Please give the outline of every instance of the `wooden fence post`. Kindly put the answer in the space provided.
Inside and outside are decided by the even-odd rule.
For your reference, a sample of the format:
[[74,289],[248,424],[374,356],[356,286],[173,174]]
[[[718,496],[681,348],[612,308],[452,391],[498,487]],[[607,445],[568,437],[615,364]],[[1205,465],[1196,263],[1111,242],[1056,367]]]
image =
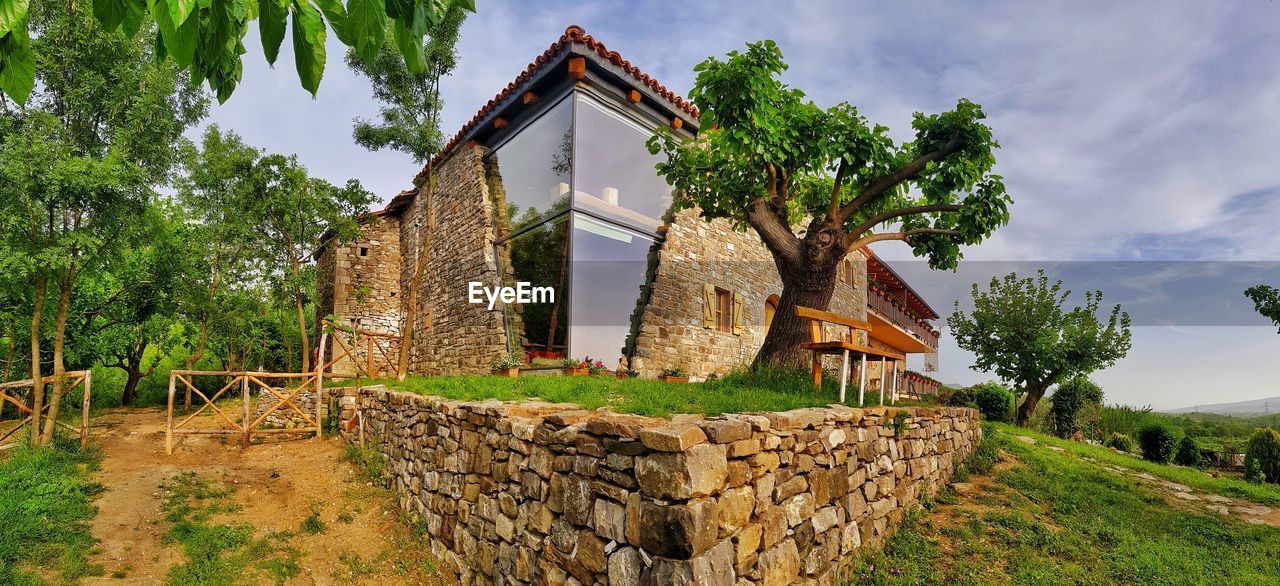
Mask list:
[[171,455],[173,451],[173,444],[172,440],[173,432],[173,414],[175,395],[176,372],[171,370],[169,380],[167,403],[166,428],[166,454]]
[[315,385],[315,403],[316,423],[317,426],[315,438],[321,438],[323,425],[322,412],[323,375],[327,340],[327,333],[323,333],[320,339],[319,352],[319,356],[316,362],[314,387]]
[[83,451],[87,446],[87,442],[89,415],[91,400],[91,370],[86,370],[84,376],[82,400],[82,413],[80,433],[80,446]]
[[249,447],[251,440],[251,431],[252,421],[250,417],[250,398],[249,394],[248,375],[242,374],[241,383],[243,410],[243,418],[241,424],[243,430],[242,447]]

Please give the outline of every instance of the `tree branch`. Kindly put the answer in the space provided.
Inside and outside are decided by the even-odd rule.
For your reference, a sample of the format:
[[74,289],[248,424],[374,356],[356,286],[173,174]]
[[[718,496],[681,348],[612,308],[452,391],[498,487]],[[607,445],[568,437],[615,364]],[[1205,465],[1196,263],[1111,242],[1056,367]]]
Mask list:
[[829,218],[836,218],[840,210],[840,194],[842,182],[847,169],[847,163],[846,159],[842,158],[835,177],[831,195],[831,201],[829,206],[828,215]]
[[960,235],[960,232],[956,230],[933,228],[919,228],[900,232],[892,232],[876,234],[860,238],[853,239],[853,234],[847,235],[845,239],[852,239],[847,248],[850,252],[864,247],[872,243],[881,241],[894,240],[906,241],[913,236],[924,234]]
[[837,221],[840,225],[855,211],[870,201],[897,185],[919,175],[926,167],[928,163],[942,159],[958,151],[963,145],[963,140],[959,135],[955,135],[946,143],[938,149],[922,155],[896,171],[880,178],[863,188],[854,200],[839,209]]
[[936,204],[886,211],[869,218],[853,229],[849,234],[861,235],[878,225],[892,219],[908,215],[924,213],[949,212],[960,211],[964,207],[959,204]]
[[801,257],[801,243],[785,220],[785,208],[775,208],[762,197],[752,201],[747,210],[747,222],[754,228],[771,252],[777,254],[789,263],[799,262]]

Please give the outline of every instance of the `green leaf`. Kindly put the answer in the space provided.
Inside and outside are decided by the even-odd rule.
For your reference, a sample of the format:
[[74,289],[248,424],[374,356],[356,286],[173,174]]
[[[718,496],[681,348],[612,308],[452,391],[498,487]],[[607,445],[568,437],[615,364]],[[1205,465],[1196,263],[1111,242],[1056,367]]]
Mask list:
[[420,36],[415,36],[403,20],[396,20],[393,27],[393,36],[398,48],[404,57],[407,68],[413,73],[422,73],[426,71],[427,67]]
[[278,57],[279,50],[285,34],[288,10],[285,4],[280,0],[258,0],[259,12],[259,22],[258,26],[265,55],[268,63],[273,65]]
[[0,36],[5,36],[21,23],[25,28],[25,21],[28,10],[28,0],[0,0]]
[[199,37],[199,18],[189,18],[178,27],[172,19],[166,0],[152,0],[152,14],[160,31],[160,35],[169,54],[181,68],[187,68],[192,64]]
[[330,27],[333,30],[339,41],[348,46],[354,46],[354,40],[348,32],[347,23],[348,15],[340,0],[314,0],[315,4],[319,7],[325,18],[329,21]]
[[24,104],[29,96],[34,86],[36,61],[34,53],[31,48],[25,19],[16,22],[10,33],[0,39],[0,90],[19,104]]
[[293,47],[295,55],[295,64],[303,87],[315,96],[323,74],[325,63],[325,46],[326,28],[320,12],[305,0],[294,0],[291,13]]
[[196,0],[163,0],[167,4],[171,21],[176,25],[181,25],[185,23],[192,12],[196,5]]
[[373,61],[385,40],[385,31],[387,20],[383,0],[349,0],[347,7],[346,31],[353,42],[348,44],[353,45],[358,54],[367,61]]

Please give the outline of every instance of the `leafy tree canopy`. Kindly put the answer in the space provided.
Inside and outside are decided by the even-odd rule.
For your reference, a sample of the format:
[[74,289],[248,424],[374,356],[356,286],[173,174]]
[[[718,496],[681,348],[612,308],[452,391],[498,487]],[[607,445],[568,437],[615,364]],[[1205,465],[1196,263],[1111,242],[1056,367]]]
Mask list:
[[1268,285],[1258,285],[1245,290],[1245,296],[1255,303],[1255,309],[1259,314],[1272,320],[1274,324],[1280,327],[1280,290]]
[[146,45],[155,46],[157,57],[171,60],[198,82],[205,82],[221,102],[229,98],[242,77],[243,40],[255,19],[267,62],[274,65],[287,31],[291,37],[296,69],[302,86],[313,95],[317,92],[325,66],[325,40],[330,32],[341,42],[371,60],[385,44],[395,45],[409,70],[419,72],[427,69],[422,40],[454,7],[474,13],[474,0],[347,0],[345,6],[341,0],[90,0],[0,0],[0,91],[19,104],[25,103],[37,76],[38,63],[32,50],[32,39],[40,34],[29,27],[29,13],[44,4],[62,11],[83,5],[91,9],[96,21],[84,26],[122,32],[125,37],[143,36]]
[[1066,310],[1063,306],[1071,292],[1062,289],[1062,281],[1051,283],[1042,269],[1036,278],[1020,278],[1013,272],[1001,279],[993,278],[987,290],[980,290],[976,283],[972,289],[974,307],[971,313],[962,312],[958,302],[947,323],[959,347],[975,354],[974,370],[994,373],[1002,379],[1022,387],[1026,395],[1018,410],[1018,423],[1026,422],[1045,392],[1051,385],[1110,366],[1126,355],[1131,346],[1130,317],[1117,304],[1104,321],[1099,319],[1098,312],[1102,298],[1102,291],[1085,291],[1085,305]]

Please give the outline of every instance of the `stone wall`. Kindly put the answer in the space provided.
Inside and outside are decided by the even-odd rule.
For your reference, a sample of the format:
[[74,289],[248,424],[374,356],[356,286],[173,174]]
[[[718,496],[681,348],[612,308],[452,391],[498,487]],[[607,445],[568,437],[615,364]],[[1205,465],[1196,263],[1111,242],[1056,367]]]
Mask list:
[[[269,427],[291,429],[310,425],[302,416],[285,404],[270,413],[264,423]],[[316,416],[315,395],[314,391],[301,391],[289,401],[308,415],[313,420]],[[262,388],[258,394],[253,415],[255,420],[276,404],[280,403],[280,398]],[[325,417],[328,411],[327,405],[322,405],[321,420]],[[288,391],[277,389],[283,395],[288,396]]]
[[[765,301],[772,295],[781,295],[782,284],[772,257],[754,231],[737,232],[727,220],[719,219],[708,222],[699,217],[695,209],[681,211],[668,226],[660,251],[657,272],[652,285],[649,303],[642,315],[630,366],[646,377],[655,377],[665,369],[679,368],[696,378],[724,374],[751,362],[765,339]],[[743,328],[737,334],[703,326],[703,291],[704,283],[743,296]],[[866,258],[859,252],[851,255],[841,271],[855,270],[854,288],[844,278],[838,283],[829,308],[831,312],[866,320]],[[833,361],[829,367],[839,368]]]
[[[378,216],[374,220],[364,225],[359,239],[354,243],[324,247],[318,260],[318,285],[317,322],[330,315],[337,316],[356,329],[395,335],[399,334],[402,317],[400,270],[402,262],[400,240],[400,220],[394,217]],[[394,358],[399,353],[399,341],[388,338],[378,338],[374,341],[383,347],[383,351],[373,350],[375,363],[385,363],[384,353]],[[366,364],[369,348],[363,339],[357,341],[350,333],[343,333],[343,340],[357,359]],[[336,372],[355,372],[345,356],[332,368]],[[335,356],[334,348],[329,348],[328,356]]]
[[417,298],[417,308],[403,308],[417,312],[409,370],[416,374],[467,374],[488,372],[489,362],[507,352],[501,311],[488,311],[487,306],[468,304],[468,282],[477,281],[493,287],[500,282],[494,250],[495,232],[483,167],[481,147],[463,144],[438,166],[433,195],[428,199],[426,186],[421,187],[413,201],[402,213],[400,227],[403,256],[400,278],[401,289],[407,293],[414,269],[413,261],[428,219],[426,205],[433,205],[434,223],[430,249],[424,257],[427,264]]
[[431,537],[431,547],[449,577],[465,584],[835,584],[859,550],[880,546],[911,505],[939,490],[980,439],[977,411],[960,408],[896,409],[811,408],[779,413],[739,414],[708,418],[679,416],[671,420],[579,410],[574,405],[491,401],[464,403],[372,388],[339,390],[341,426],[349,440],[362,435],[386,454],[390,486],[408,512],[420,516]]

